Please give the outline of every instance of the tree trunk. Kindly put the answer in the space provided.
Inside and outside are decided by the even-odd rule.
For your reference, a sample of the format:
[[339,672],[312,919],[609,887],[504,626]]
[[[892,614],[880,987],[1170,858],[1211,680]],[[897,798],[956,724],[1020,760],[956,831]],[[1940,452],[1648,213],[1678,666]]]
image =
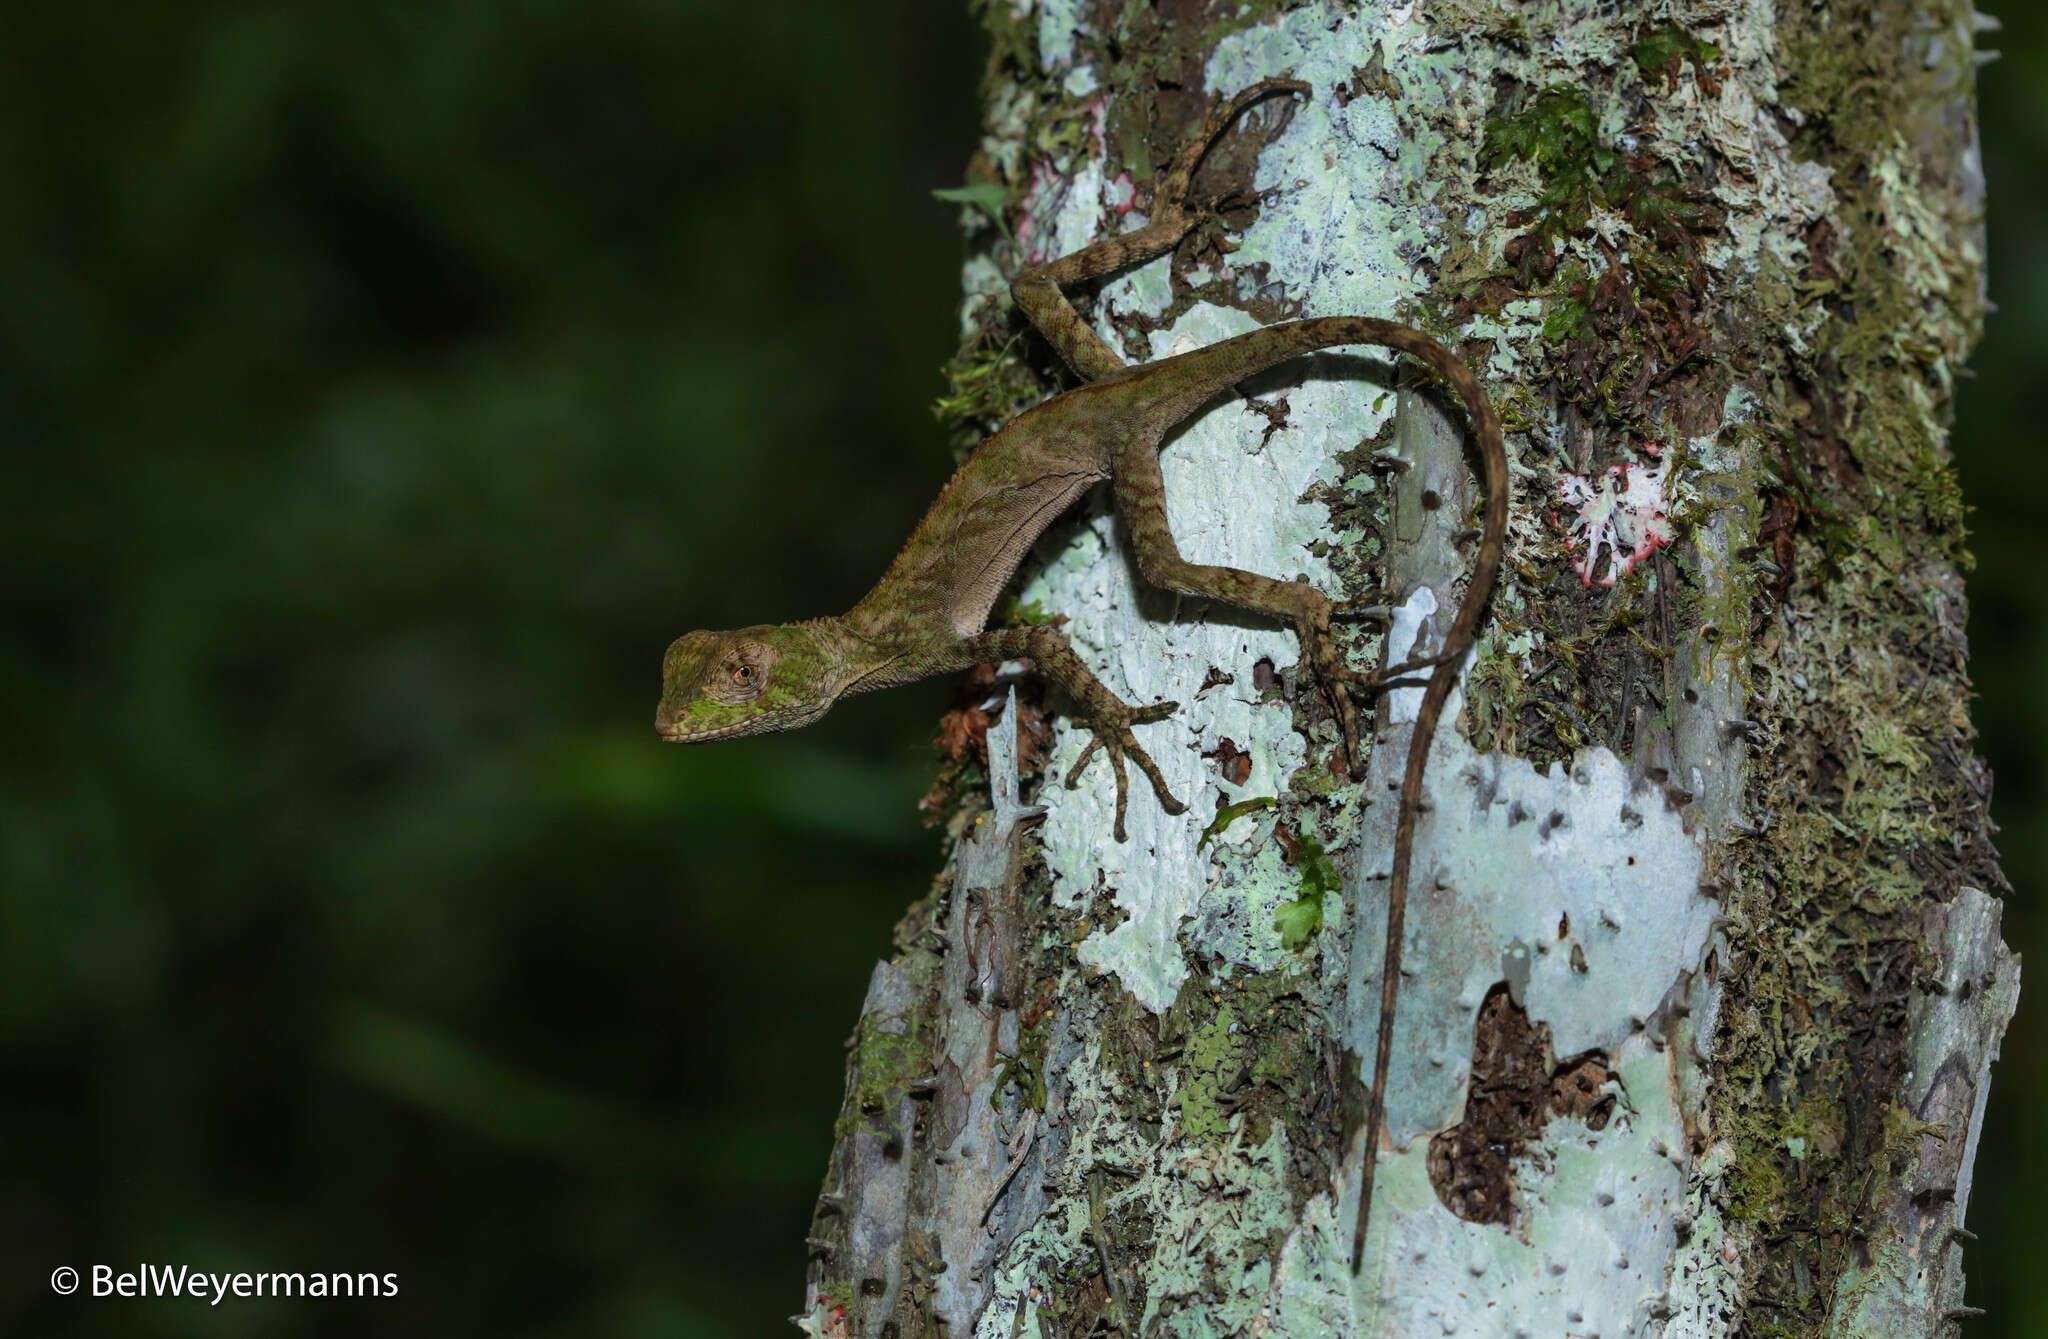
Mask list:
[[[1363,783],[1344,775],[1330,711],[1288,631],[1142,586],[1106,500],[1051,532],[1035,551],[1016,617],[1063,617],[1077,649],[1127,701],[1182,704],[1141,734],[1191,814],[1169,818],[1138,783],[1127,844],[1112,841],[1109,769],[1058,785],[1084,736],[976,679],[946,726],[965,752],[933,794],[955,837],[948,870],[906,919],[863,1009],[800,1322],[813,1335],[1936,1335],[1962,1315],[1961,1227],[1991,1058],[2017,995],[2018,965],[1997,939],[1998,875],[1966,710],[1961,508],[1944,441],[1950,391],[1983,307],[1968,3],[1671,0],[1639,7],[1454,0],[1337,4],[981,0],[994,41],[977,183],[1007,188],[1000,232],[972,215],[965,348],[940,412],[970,440],[1059,381],[1003,296],[1008,274],[1141,221],[1152,175],[1215,99],[1273,74],[1310,81],[1312,97],[1261,106],[1212,152],[1199,181],[1224,203],[1173,255],[1103,284],[1092,310],[1106,338],[1144,360],[1284,317],[1368,313],[1421,325],[1480,368],[1507,425],[1515,485],[1505,574],[1430,766],[1365,1267],[1350,1271],[1397,788],[1418,692],[1378,700]],[[1164,450],[1172,526],[1187,556],[1388,599],[1393,623],[1354,634],[1354,665],[1400,660],[1440,639],[1471,563],[1479,495],[1461,417],[1426,380],[1377,358],[1326,356],[1293,363],[1209,408]],[[1016,799],[1017,728],[1042,822]]]

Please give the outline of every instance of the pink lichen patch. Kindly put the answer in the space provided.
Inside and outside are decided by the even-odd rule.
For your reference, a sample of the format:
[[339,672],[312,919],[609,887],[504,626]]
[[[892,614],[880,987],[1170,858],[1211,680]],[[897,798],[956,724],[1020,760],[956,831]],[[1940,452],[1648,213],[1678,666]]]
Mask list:
[[1119,217],[1127,213],[1134,207],[1136,199],[1136,188],[1128,173],[1121,173],[1106,186],[1103,193],[1105,204]]
[[1588,588],[1595,583],[1594,573],[1603,569],[1602,554],[1606,552],[1605,573],[1597,583],[1609,589],[1636,564],[1673,541],[1664,489],[1670,465],[1657,444],[1645,444],[1641,450],[1649,463],[1622,463],[1610,467],[1598,482],[1568,472],[1561,475],[1557,484],[1560,503],[1577,512],[1564,526],[1567,547],[1574,556],[1573,567]]
[[[1052,226],[1084,171],[1078,159],[1065,172],[1048,159],[1033,161],[1030,182],[1020,203],[1015,238],[1028,265],[1041,265],[1056,258],[1050,250]],[[1130,212],[1136,204],[1136,186],[1127,173],[1120,173],[1116,178],[1101,183],[1096,203],[1118,219]],[[1106,157],[1106,99],[1098,98],[1087,105],[1088,133],[1094,150],[1090,157],[1098,163]]]
[[1028,265],[1041,265],[1051,258],[1039,237],[1046,224],[1055,216],[1071,184],[1049,161],[1040,159],[1033,163],[1030,183],[1020,203],[1019,214],[1015,227],[1015,237]]

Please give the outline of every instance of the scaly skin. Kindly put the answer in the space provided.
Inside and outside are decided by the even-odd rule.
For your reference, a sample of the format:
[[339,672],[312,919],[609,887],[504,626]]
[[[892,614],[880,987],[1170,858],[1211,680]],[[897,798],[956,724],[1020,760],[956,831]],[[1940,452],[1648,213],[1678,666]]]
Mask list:
[[[1499,423],[1476,377],[1452,352],[1419,331],[1371,317],[1324,317],[1269,326],[1177,357],[1129,367],[1072,306],[1064,286],[1104,276],[1168,252],[1206,212],[1187,203],[1193,173],[1209,146],[1244,109],[1273,93],[1309,93],[1302,82],[1270,79],[1245,90],[1212,113],[1159,179],[1148,225],[1020,274],[1011,286],[1017,304],[1088,384],[1037,405],[988,438],[955,474],[876,587],[844,616],[785,626],[687,634],[668,649],[656,726],[665,740],[699,742],[794,728],[820,718],[841,696],[1025,655],[1072,697],[1093,739],[1066,779],[1070,787],[1098,748],[1109,756],[1117,786],[1115,837],[1126,840],[1127,760],[1140,767],[1167,813],[1185,812],[1130,727],[1164,719],[1178,704],[1130,705],[1103,686],[1053,627],[985,629],[987,615],[1034,540],[1095,482],[1111,481],[1144,578],[1167,589],[1235,604],[1292,625],[1335,711],[1349,763],[1357,768],[1354,695],[1433,666],[1410,744],[1397,821],[1373,1088],[1366,1127],[1362,1191],[1352,1257],[1354,1274],[1362,1262],[1384,1106],[1416,816],[1431,740],[1498,572],[1506,524],[1507,470]],[[1440,652],[1363,676],[1343,663],[1330,634],[1331,619],[1368,612],[1333,601],[1305,584],[1185,560],[1172,538],[1157,452],[1163,437],[1212,398],[1258,372],[1304,352],[1348,344],[1377,345],[1413,356],[1451,383],[1467,410],[1488,479],[1485,521],[1472,578]]]

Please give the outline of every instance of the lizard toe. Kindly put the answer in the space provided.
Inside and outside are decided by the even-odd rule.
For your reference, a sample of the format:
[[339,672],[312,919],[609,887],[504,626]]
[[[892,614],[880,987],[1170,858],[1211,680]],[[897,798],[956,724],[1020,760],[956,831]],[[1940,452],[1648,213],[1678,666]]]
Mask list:
[[1114,835],[1119,843],[1128,840],[1126,824],[1129,784],[1126,760],[1135,764],[1147,778],[1163,811],[1175,816],[1186,812],[1186,807],[1171,792],[1153,759],[1132,733],[1130,725],[1164,720],[1179,704],[1164,702],[1078,721],[1092,736],[1064,778],[1067,788],[1077,786],[1081,773],[1099,750],[1108,756],[1115,780],[1116,796]]
[[1070,790],[1077,786],[1081,775],[1094,754],[1104,746],[1103,737],[1099,733],[1093,734],[1081,753],[1064,778],[1064,786]]
[[1385,624],[1391,621],[1391,607],[1383,602],[1370,602],[1376,597],[1366,597],[1361,599],[1345,601],[1333,604],[1329,616],[1334,619],[1368,621]]

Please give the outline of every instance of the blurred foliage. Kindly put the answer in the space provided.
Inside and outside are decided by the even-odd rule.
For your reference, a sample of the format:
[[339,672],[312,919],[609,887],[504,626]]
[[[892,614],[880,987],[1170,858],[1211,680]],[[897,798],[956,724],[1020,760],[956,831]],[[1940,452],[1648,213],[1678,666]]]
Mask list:
[[1967,1224],[1981,1237],[1965,1249],[1969,1299],[1989,1314],[1966,1322],[1971,1339],[2027,1339],[2048,1334],[2048,1277],[2040,1267],[2048,1241],[2039,1206],[2048,1199],[2048,1146],[2042,1142],[2038,1115],[2048,1101],[2048,981],[2039,974],[2048,952],[2048,694],[2048,583],[2034,565],[2043,558],[2048,471],[2041,445],[2041,371],[2048,363],[2048,221],[2033,193],[2048,171],[2048,8],[2015,4],[1994,7],[2005,29],[1979,37],[1979,49],[2001,49],[2002,58],[1979,72],[1979,107],[1989,198],[1989,290],[1996,309],[1970,364],[1974,379],[1961,381],[1952,443],[1970,515],[1970,671],[1979,695],[1973,709],[1980,749],[1997,777],[1993,809],[2004,871],[2014,887],[2005,900],[2004,937],[2032,971],[1993,1073],[1990,1105],[1976,1164]]
[[[142,1335],[767,1335],[801,1304],[804,1231],[830,1142],[848,1030],[895,915],[931,878],[937,844],[916,815],[945,684],[861,699],[804,734],[698,750],[661,745],[650,731],[662,648],[678,633],[842,610],[878,575],[951,465],[928,408],[957,341],[959,222],[929,191],[955,182],[975,140],[979,39],[954,0],[799,6],[545,0],[487,6],[327,2],[283,6],[15,7],[0,47],[0,267],[6,299],[0,402],[7,451],[0,791],[0,1129],[9,1165],[0,1187],[0,1333]],[[144,1260],[227,1270],[393,1270],[397,1302],[125,1302],[53,1298],[51,1268]]]
[[[17,8],[0,52],[1,421],[10,532],[0,552],[0,1064],[1,1332],[46,1335],[762,1335],[800,1302],[803,1234],[837,1110],[845,1038],[893,917],[932,874],[934,844],[914,814],[943,685],[860,699],[804,733],[700,750],[659,746],[649,729],[660,649],[681,630],[801,617],[846,607],[895,551],[949,463],[927,410],[955,341],[957,221],[929,192],[956,184],[974,140],[978,41],[954,0],[741,8],[687,0],[530,0],[492,7],[327,1],[276,7]],[[1996,314],[1962,396],[1955,448],[1974,504],[1973,665],[2011,878],[2006,936],[2030,954],[2045,942],[2048,587],[2035,572],[2042,490],[2033,377],[2048,350],[2048,220],[2025,201],[2048,165],[2048,16],[2013,10],[1982,89]],[[2048,1333],[2034,1206],[2048,1189],[2048,1158],[2024,1127],[2048,1093],[2038,988],[2005,1045],[1970,1218],[1978,1338]],[[229,1269],[393,1270],[396,1302],[113,1303],[51,1297],[50,1268],[145,1261]]]

